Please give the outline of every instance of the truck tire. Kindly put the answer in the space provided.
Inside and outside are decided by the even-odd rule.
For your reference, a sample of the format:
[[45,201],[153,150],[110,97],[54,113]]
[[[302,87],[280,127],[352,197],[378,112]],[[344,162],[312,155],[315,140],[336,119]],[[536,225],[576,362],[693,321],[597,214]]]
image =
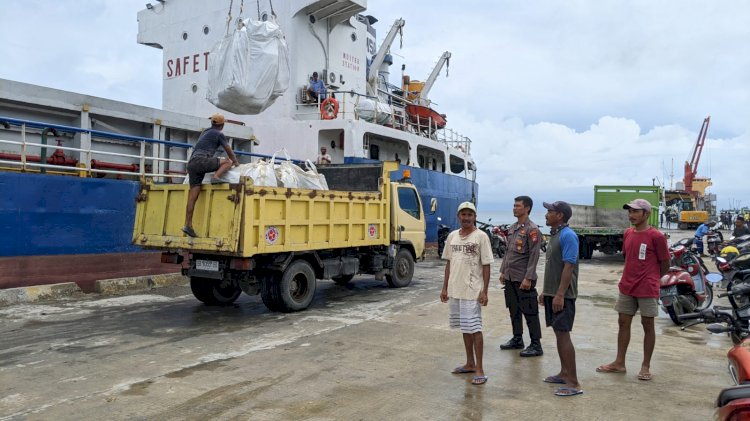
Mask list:
[[261,275],[260,280],[260,292],[262,300],[265,306],[271,311],[277,312],[282,310],[281,301],[279,293],[280,273],[277,277],[273,272]]
[[196,299],[210,306],[227,305],[232,303],[241,295],[242,291],[239,286],[227,281],[220,281],[212,279],[196,277],[191,277],[190,282],[191,290]]
[[331,279],[338,285],[342,286],[346,285],[353,279],[354,275],[343,275],[339,276],[333,277]]
[[307,308],[311,302],[315,294],[316,284],[315,272],[308,262],[300,259],[293,262],[287,267],[277,285],[280,302],[281,311],[286,312],[291,312],[303,310]]
[[391,269],[391,273],[386,275],[386,279],[389,286],[395,288],[399,288],[407,286],[411,283],[414,271],[414,260],[411,254],[408,250],[401,248],[396,255],[393,268]]

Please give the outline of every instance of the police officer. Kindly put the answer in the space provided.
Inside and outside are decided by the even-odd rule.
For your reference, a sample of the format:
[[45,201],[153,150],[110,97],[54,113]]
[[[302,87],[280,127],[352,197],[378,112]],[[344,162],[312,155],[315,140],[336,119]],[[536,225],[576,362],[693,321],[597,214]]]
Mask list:
[[[533,206],[533,200],[527,196],[519,196],[514,199],[513,214],[517,218],[517,222],[510,226],[509,231],[507,251],[503,259],[500,271],[500,281],[504,288],[506,306],[509,310],[512,323],[513,338],[500,346],[500,350],[523,349],[519,355],[523,357],[531,357],[543,355],[537,296],[537,292],[535,287],[537,279],[536,268],[540,252],[541,242],[541,234],[536,224],[528,218]],[[524,349],[522,318],[525,317],[531,341],[530,345]]]

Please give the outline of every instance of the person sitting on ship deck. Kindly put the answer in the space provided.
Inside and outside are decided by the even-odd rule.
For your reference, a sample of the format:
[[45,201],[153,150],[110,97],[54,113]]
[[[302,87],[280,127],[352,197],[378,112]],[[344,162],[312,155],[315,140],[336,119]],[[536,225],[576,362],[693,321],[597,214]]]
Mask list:
[[[190,187],[186,209],[185,225],[181,230],[190,237],[198,237],[192,226],[192,220],[194,208],[201,191],[202,181],[206,173],[216,171],[211,180],[212,184],[224,183],[219,178],[233,166],[239,166],[239,162],[222,131],[225,123],[225,118],[222,114],[216,113],[210,117],[211,123],[211,128],[207,129],[201,134],[187,165],[187,169]],[[214,157],[215,152],[219,146],[223,147],[229,159]]]
[[312,78],[308,86],[307,91],[309,98],[314,102],[322,102],[326,98],[326,94],[327,90],[324,82],[318,78],[318,72],[313,72]]

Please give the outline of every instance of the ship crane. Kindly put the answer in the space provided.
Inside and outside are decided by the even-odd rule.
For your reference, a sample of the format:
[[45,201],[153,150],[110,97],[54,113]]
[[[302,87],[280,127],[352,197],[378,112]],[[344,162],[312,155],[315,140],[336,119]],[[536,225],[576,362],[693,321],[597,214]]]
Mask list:
[[[448,68],[451,53],[447,51],[442,54],[442,55],[436,64],[434,68],[429,76],[426,81],[420,92],[417,100],[417,104],[425,106],[429,106],[430,101],[428,99],[428,95],[438,76],[444,65]],[[446,76],[447,78],[447,71]]]
[[710,116],[707,116],[704,120],[697,139],[692,154],[691,162],[685,162],[684,169],[684,176],[683,180],[684,184],[684,188],[692,197],[697,198],[699,192],[693,189],[693,180],[696,178],[699,161],[701,156],[710,120]]
[[399,18],[394,23],[373,59],[369,67],[367,83],[367,91],[368,95],[375,97],[378,95],[378,77],[380,69],[397,34],[400,33],[405,23],[403,19]]

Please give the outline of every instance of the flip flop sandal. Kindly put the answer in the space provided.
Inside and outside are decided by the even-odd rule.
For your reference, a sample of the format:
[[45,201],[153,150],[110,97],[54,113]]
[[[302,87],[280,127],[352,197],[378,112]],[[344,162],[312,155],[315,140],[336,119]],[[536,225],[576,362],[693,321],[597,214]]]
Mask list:
[[473,373],[476,371],[473,369],[468,369],[463,366],[460,365],[453,369],[452,373],[455,374],[460,374]]
[[620,374],[622,373],[626,373],[626,369],[620,369],[613,367],[609,364],[605,364],[600,366],[596,368],[596,371],[602,373],[616,373]]
[[583,394],[583,390],[569,387],[559,387],[555,393],[556,396],[560,396],[562,397],[573,396]]
[[558,376],[554,375],[553,376],[549,376],[542,380],[545,381],[543,382],[554,384],[564,384],[567,382]]
[[652,375],[649,373],[639,373],[637,377],[640,380],[647,381],[652,380]]
[[486,383],[488,379],[488,377],[486,376],[474,376],[471,383],[474,385],[482,385]]

